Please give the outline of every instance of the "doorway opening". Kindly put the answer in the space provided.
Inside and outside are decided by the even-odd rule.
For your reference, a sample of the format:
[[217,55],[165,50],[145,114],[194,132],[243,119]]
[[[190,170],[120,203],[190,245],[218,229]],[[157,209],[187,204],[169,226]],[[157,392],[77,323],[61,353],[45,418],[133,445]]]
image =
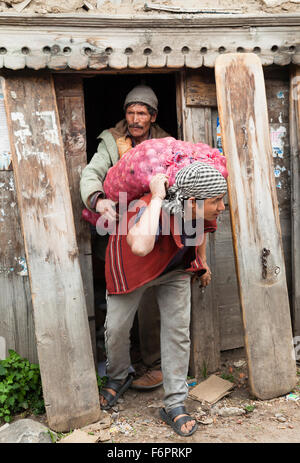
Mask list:
[[[84,79],[84,91],[87,145],[87,163],[91,160],[97,149],[99,142],[98,136],[102,131],[113,127],[124,118],[123,104],[127,94],[135,85],[144,84],[150,86],[158,97],[158,114],[156,123],[174,138],[178,138],[176,106],[176,73],[164,73],[156,74],[148,73],[146,74],[122,74],[96,75]],[[92,254],[95,310],[96,328],[97,361],[98,365],[103,365],[105,360],[104,337],[104,325],[106,313],[105,254],[105,250],[107,243],[107,237],[102,237],[97,234],[95,227],[91,226]],[[131,336],[132,344],[137,347],[133,351],[138,351],[138,330],[136,317]]]

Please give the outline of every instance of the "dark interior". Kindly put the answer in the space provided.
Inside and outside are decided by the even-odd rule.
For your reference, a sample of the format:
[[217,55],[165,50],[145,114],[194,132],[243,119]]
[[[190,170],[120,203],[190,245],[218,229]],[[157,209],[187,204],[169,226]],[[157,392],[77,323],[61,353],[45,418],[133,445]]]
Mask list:
[[115,126],[115,124],[124,118],[123,104],[127,94],[133,87],[142,83],[149,86],[153,89],[157,96],[159,104],[157,122],[159,126],[177,139],[176,93],[175,73],[167,74],[153,74],[103,75],[95,76],[84,79],[84,87],[86,118],[87,144],[87,155],[89,161],[97,149],[99,141],[97,137],[104,129],[108,129]]

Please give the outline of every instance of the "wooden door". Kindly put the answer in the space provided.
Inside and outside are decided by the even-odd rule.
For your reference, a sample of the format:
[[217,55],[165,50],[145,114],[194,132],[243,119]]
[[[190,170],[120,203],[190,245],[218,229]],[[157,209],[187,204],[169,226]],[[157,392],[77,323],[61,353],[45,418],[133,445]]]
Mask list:
[[18,202],[25,245],[27,263],[30,281],[39,361],[42,379],[45,403],[49,426],[56,431],[66,431],[97,420],[100,413],[99,400],[84,291],[80,270],[79,257],[65,160],[53,80],[50,75],[24,74],[17,74],[4,78],[4,95],[12,152],[12,158],[15,176]]

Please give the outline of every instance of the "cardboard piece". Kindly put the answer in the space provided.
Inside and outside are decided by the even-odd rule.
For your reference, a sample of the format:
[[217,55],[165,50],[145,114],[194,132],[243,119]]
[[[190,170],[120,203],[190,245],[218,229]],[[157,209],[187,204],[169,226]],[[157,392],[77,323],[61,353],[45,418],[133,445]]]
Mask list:
[[58,442],[61,443],[95,443],[99,440],[99,436],[91,435],[79,429],[77,429],[71,434],[63,438]]
[[233,388],[234,384],[215,375],[211,375],[208,379],[202,382],[191,390],[189,393],[189,397],[195,400],[208,402],[210,404],[214,404],[223,397],[228,394],[229,394],[231,389]]
[[20,13],[25,7],[30,4],[32,0],[24,0],[23,2],[19,3],[13,5],[13,8]]
[[85,432],[94,432],[92,433],[98,432],[104,429],[106,429],[110,427],[112,423],[112,420],[109,414],[104,414],[104,412],[102,410],[103,415],[99,421],[95,423],[88,425],[80,429]]

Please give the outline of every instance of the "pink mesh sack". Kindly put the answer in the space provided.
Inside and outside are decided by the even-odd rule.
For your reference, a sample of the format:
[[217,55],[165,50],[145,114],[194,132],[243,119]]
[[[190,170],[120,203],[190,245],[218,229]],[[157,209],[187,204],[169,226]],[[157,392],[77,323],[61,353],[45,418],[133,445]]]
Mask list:
[[118,202],[120,192],[126,192],[128,201],[139,198],[149,191],[149,184],[152,177],[158,173],[165,173],[169,178],[169,185],[172,186],[175,180],[175,176],[178,170],[195,161],[200,161],[205,162],[218,169],[226,179],[228,175],[226,167],[226,160],[217,149],[213,148],[206,144],[202,143],[194,143],[177,140],[171,137],[146,140],[124,154],[120,160],[112,167],[108,171],[103,185],[106,197]]

